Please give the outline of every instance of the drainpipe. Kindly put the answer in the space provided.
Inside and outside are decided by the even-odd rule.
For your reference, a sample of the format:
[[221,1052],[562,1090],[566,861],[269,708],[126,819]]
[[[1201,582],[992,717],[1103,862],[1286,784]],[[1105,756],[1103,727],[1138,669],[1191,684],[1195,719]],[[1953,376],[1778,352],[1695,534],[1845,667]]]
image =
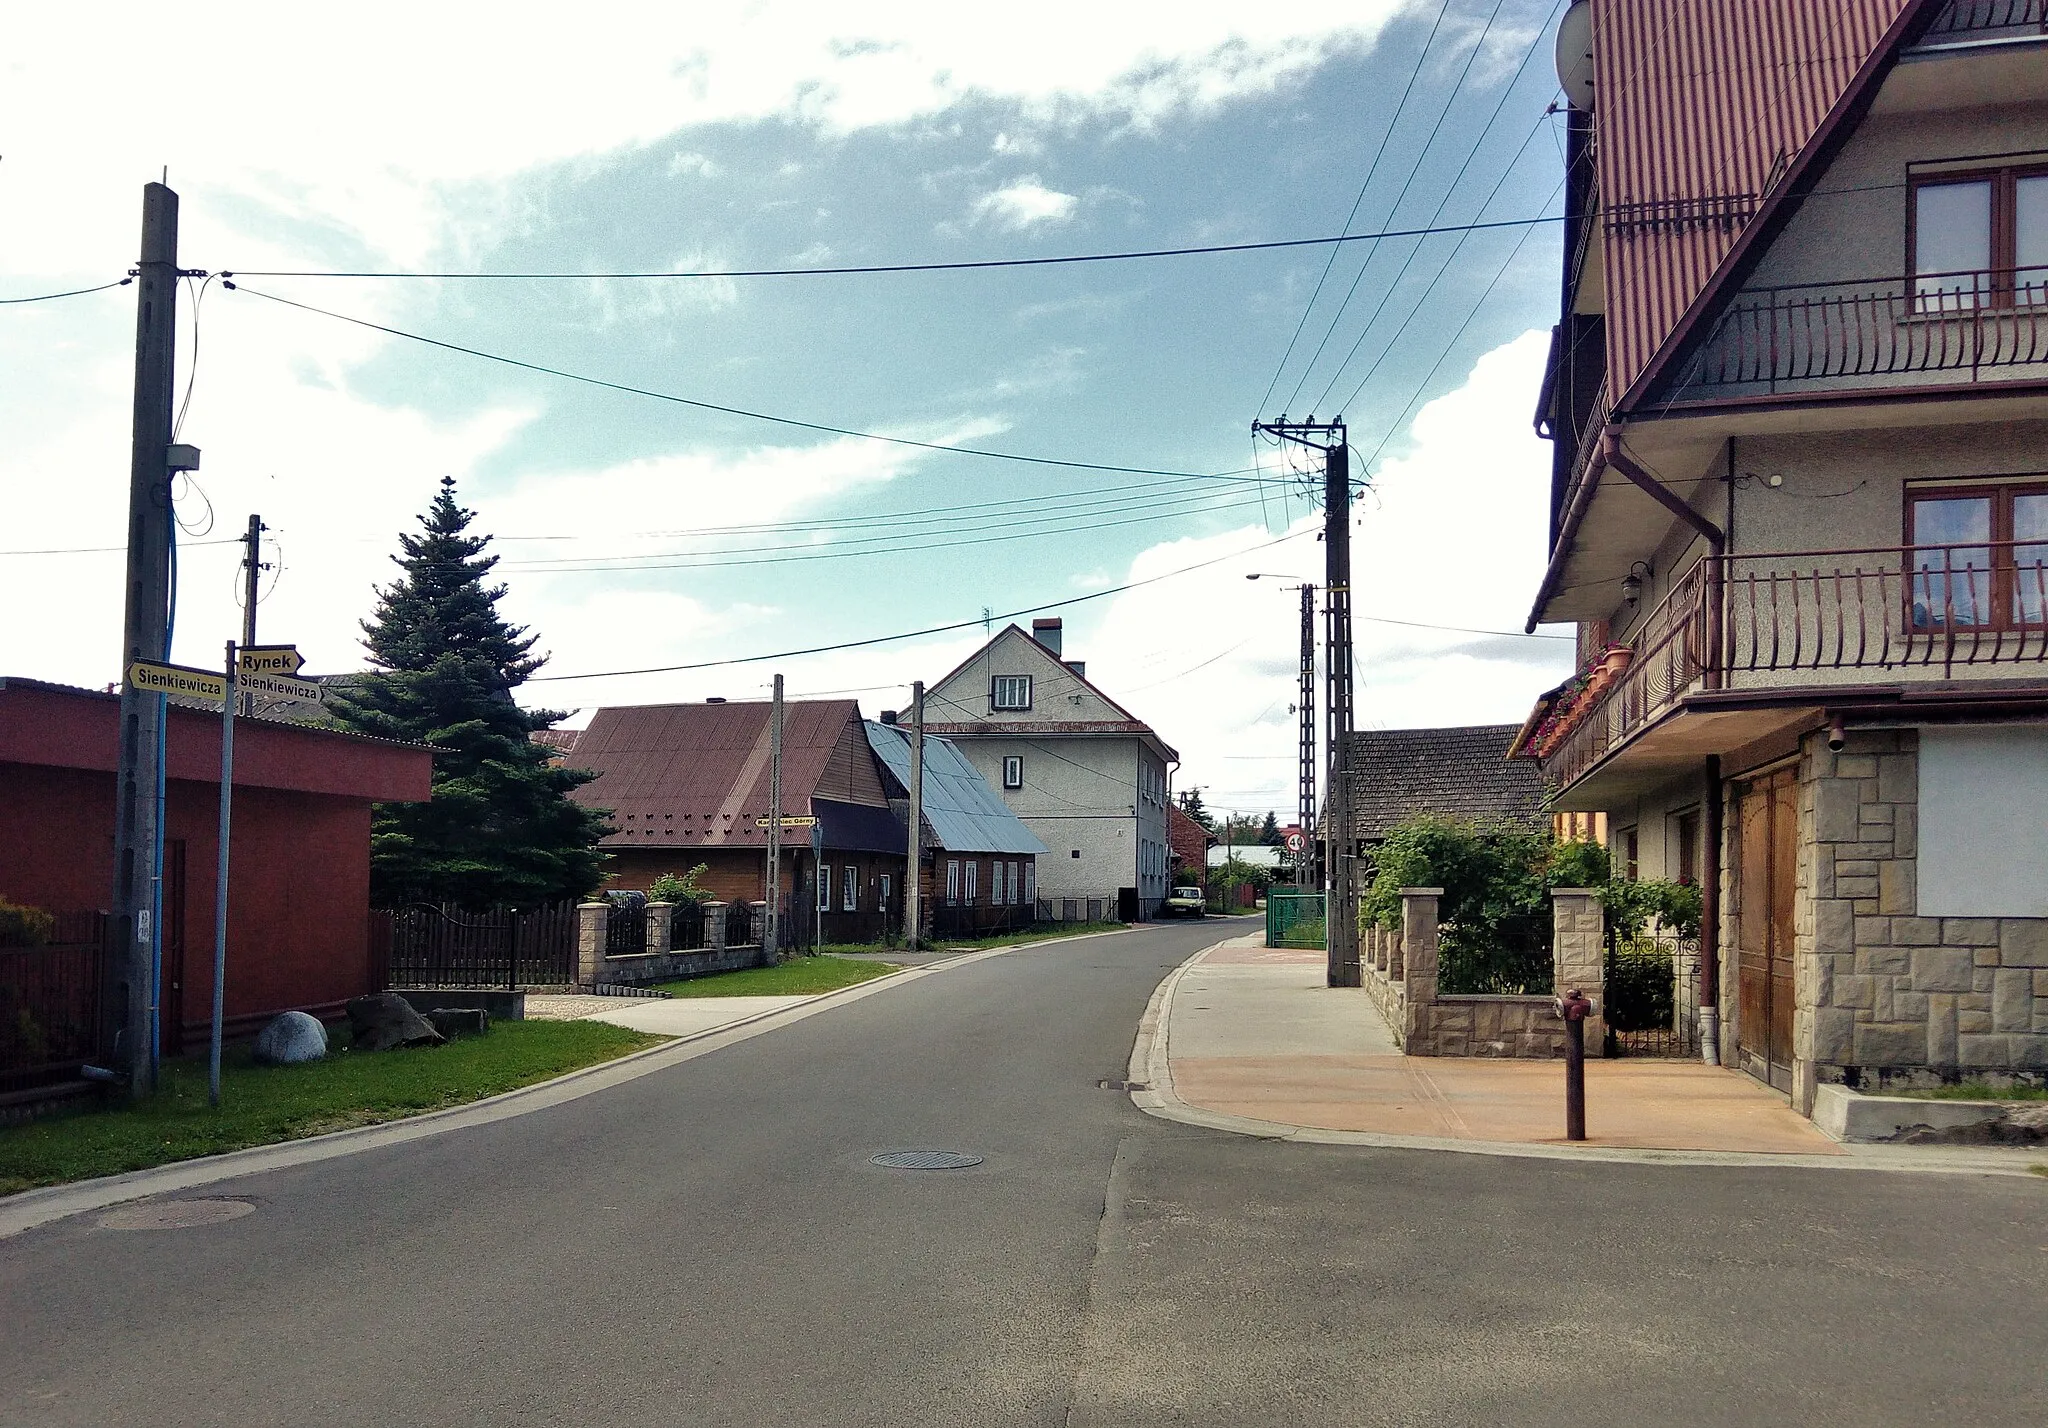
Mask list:
[[1708,755],[1705,765],[1706,777],[1703,830],[1702,907],[1699,970],[1698,1022],[1702,1060],[1708,1065],[1720,1065],[1718,996],[1720,973],[1718,954],[1721,928],[1721,892],[1723,817],[1723,785],[1720,756]]

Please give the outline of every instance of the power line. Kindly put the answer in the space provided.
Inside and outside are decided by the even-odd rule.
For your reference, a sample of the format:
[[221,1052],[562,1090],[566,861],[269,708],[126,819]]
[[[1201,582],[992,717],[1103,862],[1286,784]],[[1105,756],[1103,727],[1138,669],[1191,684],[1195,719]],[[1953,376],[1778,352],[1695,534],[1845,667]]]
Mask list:
[[0,305],[18,305],[42,302],[95,293],[131,284],[133,277],[124,277],[118,280],[90,287],[21,297],[0,298]]
[[686,407],[832,435],[872,441],[947,454],[956,454],[1060,468],[1201,480],[1219,479],[1216,473],[1201,473],[1042,457],[969,446],[938,443],[853,429],[704,401],[603,379],[454,343],[318,307],[225,281],[224,287],[327,318],[494,363],[625,394],[641,396]]
[[[85,554],[90,553],[125,553],[127,546],[113,547],[49,548],[0,550],[0,557]],[[179,542],[181,550],[204,546],[243,544],[240,537],[211,540],[187,540]]]
[[1021,608],[999,615],[993,614],[910,631],[781,652],[669,666],[591,672],[579,675],[531,675],[529,682],[560,681],[647,674],[682,672],[791,658],[895,642],[974,627],[993,620],[1010,620],[1026,615],[1088,602],[1153,584],[1246,555],[1267,550],[1312,533],[1312,527],[1239,551],[1232,551],[1195,564],[1087,594]]

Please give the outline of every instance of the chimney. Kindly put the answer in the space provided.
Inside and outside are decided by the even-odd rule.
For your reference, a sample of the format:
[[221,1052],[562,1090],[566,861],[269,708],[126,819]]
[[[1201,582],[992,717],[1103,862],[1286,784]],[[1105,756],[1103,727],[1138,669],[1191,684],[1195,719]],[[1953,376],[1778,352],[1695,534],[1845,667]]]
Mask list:
[[1063,620],[1058,617],[1034,619],[1032,623],[1032,637],[1057,657],[1062,654]]
[[1064,664],[1077,678],[1086,678],[1086,666],[1085,661],[1077,660],[1065,660]]
[[898,714],[896,710],[886,709],[880,712],[880,722],[886,726],[896,726],[898,719]]

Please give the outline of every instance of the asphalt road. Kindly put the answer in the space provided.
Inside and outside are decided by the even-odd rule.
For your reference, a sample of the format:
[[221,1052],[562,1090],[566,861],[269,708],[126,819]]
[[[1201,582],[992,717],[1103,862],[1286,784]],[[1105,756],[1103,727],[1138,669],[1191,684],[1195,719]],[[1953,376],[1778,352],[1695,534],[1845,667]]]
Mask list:
[[[0,1243],[0,1423],[93,1425],[274,1424],[1219,1424],[2037,1424],[2048,1419],[2048,1180],[1546,1162],[1266,1142],[1154,1121],[1097,1081],[1120,1079],[1145,1000],[1168,970],[1226,930],[1213,922],[1021,951],[925,977],[633,1082],[531,1115],[213,1187],[258,1206],[234,1222],[180,1230],[110,1231],[89,1214]],[[869,1156],[898,1148],[953,1148],[986,1158],[958,1172],[884,1171]]]

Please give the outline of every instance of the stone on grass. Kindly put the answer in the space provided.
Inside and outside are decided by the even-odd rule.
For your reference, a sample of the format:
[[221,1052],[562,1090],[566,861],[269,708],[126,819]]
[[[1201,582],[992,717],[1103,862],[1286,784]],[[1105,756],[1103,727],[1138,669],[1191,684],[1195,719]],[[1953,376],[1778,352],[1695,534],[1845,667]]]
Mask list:
[[300,1064],[321,1059],[326,1055],[328,1044],[325,1028],[318,1019],[302,1011],[288,1011],[277,1016],[264,1026],[254,1042],[253,1055],[258,1064],[275,1066]]
[[484,1034],[490,1030],[488,1010],[481,1008],[442,1008],[428,1011],[425,1017],[444,1038],[453,1039],[458,1036]]
[[446,1039],[401,996],[386,992],[351,999],[346,1006],[351,1028],[351,1046],[355,1050],[373,1051],[440,1044]]

